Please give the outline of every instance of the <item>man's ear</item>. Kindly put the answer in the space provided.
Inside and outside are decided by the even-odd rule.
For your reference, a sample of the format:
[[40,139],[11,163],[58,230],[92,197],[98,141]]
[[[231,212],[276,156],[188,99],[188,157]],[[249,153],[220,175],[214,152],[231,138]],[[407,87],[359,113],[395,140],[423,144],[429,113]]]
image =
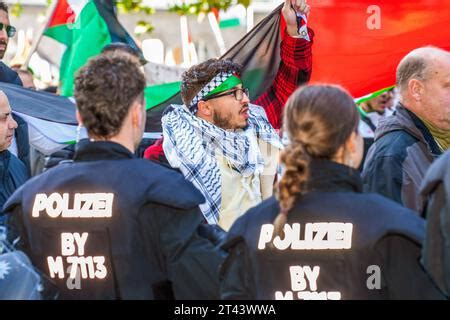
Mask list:
[[206,117],[211,117],[213,113],[212,106],[206,101],[200,100],[197,105],[198,107],[198,112],[197,110],[198,115]]
[[78,122],[79,125],[82,126],[83,126],[83,122],[80,114],[77,108],[76,113],[76,118]]
[[421,100],[423,93],[424,87],[423,83],[419,80],[415,79],[411,79],[408,83],[408,89],[411,95],[415,101],[421,101]]
[[352,153],[356,152],[357,146],[357,141],[356,143],[357,135],[357,134],[354,130],[347,140],[345,144],[345,148],[346,152],[351,153]]
[[133,105],[131,107],[131,111],[132,125],[135,127],[140,127],[143,120],[142,104],[139,100],[135,100],[133,103]]

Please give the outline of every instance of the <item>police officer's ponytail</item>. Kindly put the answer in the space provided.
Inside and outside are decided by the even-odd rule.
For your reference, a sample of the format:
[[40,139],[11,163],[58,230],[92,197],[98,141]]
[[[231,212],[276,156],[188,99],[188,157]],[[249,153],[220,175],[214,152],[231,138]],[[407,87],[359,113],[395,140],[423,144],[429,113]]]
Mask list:
[[283,234],[283,228],[287,221],[287,215],[294,205],[295,201],[300,200],[301,195],[308,191],[309,168],[310,162],[320,158],[332,160],[341,146],[343,146],[353,131],[357,131],[359,120],[359,114],[352,98],[345,90],[337,86],[326,85],[305,86],[296,90],[287,101],[284,112],[283,127],[289,137],[290,143],[281,154],[280,160],[285,170],[282,178],[277,185],[276,196],[279,201],[280,211],[274,222],[275,230],[274,236]]

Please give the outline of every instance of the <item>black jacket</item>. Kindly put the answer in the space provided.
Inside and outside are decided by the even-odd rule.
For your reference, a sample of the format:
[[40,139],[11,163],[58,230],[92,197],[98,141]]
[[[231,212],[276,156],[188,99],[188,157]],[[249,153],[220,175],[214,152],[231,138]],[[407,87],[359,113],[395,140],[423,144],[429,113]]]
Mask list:
[[[0,152],[0,204],[2,208],[8,198],[12,195],[14,191],[27,181],[29,177],[27,170],[25,166],[17,157],[12,154],[7,150]],[[4,218],[3,214],[4,213],[0,212],[0,225]]]
[[[419,265],[420,246],[424,233],[424,220],[392,201],[378,195],[361,193],[362,185],[357,171],[330,161],[320,160],[312,163],[310,168],[311,176],[308,192],[298,199],[288,215],[288,225],[299,233],[294,232],[288,237],[297,248],[288,245],[273,247],[271,228],[272,224],[279,212],[279,206],[275,198],[270,198],[248,212],[236,221],[229,232],[224,248],[230,252],[221,269],[221,297],[227,299],[273,299],[277,298],[356,299],[440,298],[441,296]],[[305,281],[305,274],[315,274],[314,281]],[[309,237],[319,241],[310,240],[306,242]]]
[[18,126],[15,131],[15,136],[17,147],[18,152],[17,156],[24,164],[26,168],[29,176],[31,174],[30,159],[30,148],[29,139],[28,126],[27,122],[17,115],[13,113],[13,119],[17,122]]
[[[13,194],[4,209],[12,215],[8,222],[10,238],[14,238],[14,233],[20,235],[19,248],[27,253],[34,265],[50,277],[60,290],[60,297],[64,299],[158,299],[165,298],[188,299],[214,299],[219,297],[217,271],[222,259],[212,242],[203,237],[199,230],[203,217],[198,207],[204,200],[202,195],[178,173],[146,160],[137,158],[121,145],[111,142],[91,142],[87,140],[78,147],[73,162],[62,163],[32,179]],[[74,271],[70,275],[70,266],[75,264],[77,260],[82,266],[79,275]],[[79,238],[82,244],[85,235],[84,245],[74,245],[74,239]]]
[[423,262],[425,267],[439,287],[450,297],[450,151],[448,151],[432,164],[424,179],[421,190],[421,194],[424,200],[424,207],[423,214],[427,220],[427,227],[426,236],[423,249]]
[[365,191],[379,193],[415,211],[419,211],[421,207],[419,192],[420,186],[427,170],[431,164],[441,153],[436,143],[426,127],[419,118],[399,103],[394,115],[380,120],[379,125],[375,133],[375,141],[369,150],[366,158],[362,175]]
[[[20,117],[13,113],[13,118],[18,123],[18,127],[15,131],[15,137],[17,145],[18,152],[17,156],[25,165],[27,169],[29,176],[31,172],[30,167],[29,143],[28,130],[28,126],[26,122]],[[22,82],[16,71],[13,70],[6,65],[0,61],[0,82],[2,82],[23,86]]]
[[23,84],[21,80],[16,71],[13,70],[7,66],[7,65],[0,61],[0,82],[2,82],[14,84],[21,86],[23,86]]

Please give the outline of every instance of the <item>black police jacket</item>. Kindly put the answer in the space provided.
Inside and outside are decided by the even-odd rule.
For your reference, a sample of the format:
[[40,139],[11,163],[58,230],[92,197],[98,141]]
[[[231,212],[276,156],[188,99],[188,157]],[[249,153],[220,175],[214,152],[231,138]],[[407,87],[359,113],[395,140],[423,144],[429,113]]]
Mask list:
[[18,248],[26,252],[35,266],[50,278],[56,285],[62,299],[215,299],[219,297],[217,270],[222,258],[211,241],[201,236],[198,230],[203,218],[198,205],[204,201],[203,196],[177,172],[143,159],[139,159],[121,145],[111,142],[93,142],[85,141],[77,150],[73,162],[62,163],[29,181],[14,193],[3,209],[11,214],[8,223],[10,238],[20,235]]
[[425,268],[439,287],[450,297],[450,150],[448,150],[438,159],[431,165],[422,183],[421,192],[423,199],[424,206],[422,214],[427,220],[427,229],[424,243],[422,260]]
[[438,298],[442,297],[418,263],[420,247],[424,234],[424,221],[413,212],[388,199],[375,194],[361,194],[362,186],[358,171],[327,160],[318,160],[311,163],[308,191],[297,200],[289,213],[284,236],[272,239],[273,223],[280,210],[276,200],[271,198],[251,209],[234,223],[228,234],[227,241],[222,247],[230,253],[221,269],[221,298],[228,299],[359,299]]

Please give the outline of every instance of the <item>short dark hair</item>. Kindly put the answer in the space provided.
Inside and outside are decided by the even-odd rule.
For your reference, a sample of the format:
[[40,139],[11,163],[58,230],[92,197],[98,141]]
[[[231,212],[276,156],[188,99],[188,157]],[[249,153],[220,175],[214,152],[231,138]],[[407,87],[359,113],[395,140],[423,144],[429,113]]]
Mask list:
[[8,6],[4,1],[0,1],[0,10],[2,10],[6,12],[6,13],[10,13],[7,11],[9,10]]
[[113,42],[103,47],[101,54],[106,54],[118,52],[122,52],[130,55],[138,59],[138,60],[141,65],[145,65],[148,61],[145,59],[140,51],[126,43],[120,42]]
[[216,58],[212,58],[190,68],[182,74],[181,95],[184,104],[188,106],[200,90],[220,72],[231,72],[240,74],[242,66],[228,59],[220,60]]
[[141,99],[143,102],[143,93],[146,83],[145,78],[136,61],[125,55],[112,53],[107,55],[100,55],[90,60],[87,65],[80,70],[77,75],[75,81],[75,89],[74,94],[79,112],[81,116],[83,123],[89,134],[99,137],[109,138],[115,135],[119,132],[131,106],[136,99]]

